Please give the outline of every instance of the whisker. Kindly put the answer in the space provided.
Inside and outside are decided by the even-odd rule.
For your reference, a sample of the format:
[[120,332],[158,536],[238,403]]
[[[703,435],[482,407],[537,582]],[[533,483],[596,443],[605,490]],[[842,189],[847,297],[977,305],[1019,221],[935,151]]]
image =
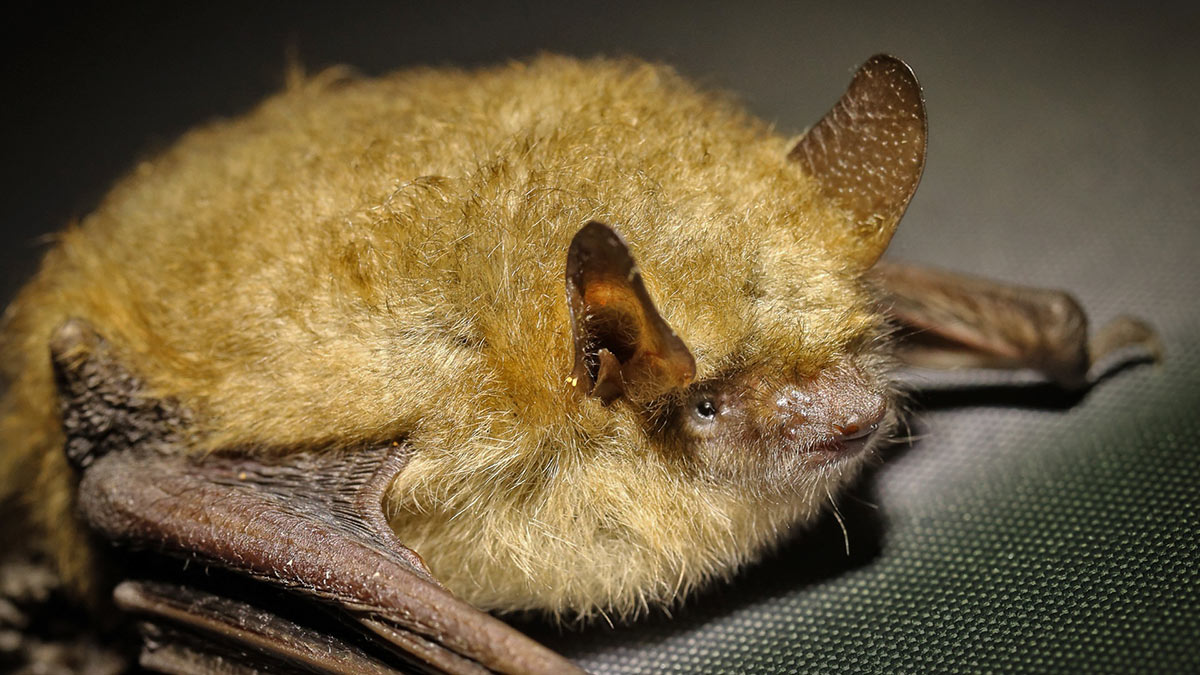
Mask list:
[[860,504],[868,507],[875,510],[879,510],[881,507],[877,504],[873,502],[866,500],[851,492],[847,492],[846,496]]
[[850,544],[848,532],[845,523],[836,503],[827,485],[826,492],[833,510],[833,514],[842,532],[845,545],[845,551],[848,558],[851,554],[850,549]]

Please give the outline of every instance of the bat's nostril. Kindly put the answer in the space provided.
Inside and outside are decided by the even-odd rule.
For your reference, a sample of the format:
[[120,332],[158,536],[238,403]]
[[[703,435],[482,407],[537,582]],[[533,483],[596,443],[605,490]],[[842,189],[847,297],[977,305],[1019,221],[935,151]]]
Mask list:
[[843,423],[832,423],[831,427],[841,441],[852,441],[866,438],[876,431],[881,424],[886,413],[886,406],[881,396],[878,401],[866,406],[865,410],[849,415],[849,420]]

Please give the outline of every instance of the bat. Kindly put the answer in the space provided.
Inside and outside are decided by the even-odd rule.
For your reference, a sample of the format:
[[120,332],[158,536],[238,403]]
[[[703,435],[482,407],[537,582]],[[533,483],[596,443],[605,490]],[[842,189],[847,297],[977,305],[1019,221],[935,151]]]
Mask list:
[[1161,357],[1155,331],[1136,318],[1120,317],[1090,336],[1084,311],[1065,291],[1028,288],[880,259],[923,174],[928,124],[920,85],[904,62],[883,54],[864,63],[831,111],[799,138],[784,138],[722,96],[699,91],[668,68],[632,60],[580,60],[551,56],[484,70],[424,69],[364,80],[337,69],[296,81],[243,117],[203,126],[131,171],[88,218],[64,231],[5,315],[0,346],[7,385],[0,422],[0,492],[29,522],[29,539],[77,596],[141,617],[143,667],[164,672],[391,672],[400,667],[450,672],[572,672],[576,667],[488,614],[528,610],[565,620],[635,616],[731,574],[803,524],[887,442],[901,415],[893,372],[898,365],[1031,369],[1065,388],[1086,388],[1106,361],[1128,351]]

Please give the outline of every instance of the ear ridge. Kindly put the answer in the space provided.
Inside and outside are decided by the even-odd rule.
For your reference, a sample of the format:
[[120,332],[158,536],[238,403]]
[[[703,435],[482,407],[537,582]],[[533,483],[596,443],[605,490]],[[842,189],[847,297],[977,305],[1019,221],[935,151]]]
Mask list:
[[646,289],[639,270],[624,240],[606,225],[593,220],[578,231],[569,246],[566,265],[566,283],[575,353],[573,368],[567,380],[577,393],[597,396],[607,404],[623,395],[636,400],[647,400],[689,383],[695,377],[695,361],[689,350],[657,311]]
[[885,250],[920,181],[924,169],[927,139],[927,121],[921,88],[910,67],[897,57],[881,54],[872,57],[860,67],[846,91],[832,109],[798,141],[788,156],[817,181],[824,196],[850,213],[852,235],[861,242],[848,255],[862,269],[870,268]]

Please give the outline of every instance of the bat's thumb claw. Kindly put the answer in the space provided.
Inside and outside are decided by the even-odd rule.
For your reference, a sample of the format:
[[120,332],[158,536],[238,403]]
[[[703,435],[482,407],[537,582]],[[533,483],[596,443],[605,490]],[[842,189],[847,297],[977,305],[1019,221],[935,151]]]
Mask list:
[[1095,333],[1088,344],[1091,365],[1089,379],[1093,382],[1133,364],[1148,361],[1162,363],[1165,359],[1165,348],[1157,332],[1147,323],[1134,317],[1122,315],[1115,318]]

